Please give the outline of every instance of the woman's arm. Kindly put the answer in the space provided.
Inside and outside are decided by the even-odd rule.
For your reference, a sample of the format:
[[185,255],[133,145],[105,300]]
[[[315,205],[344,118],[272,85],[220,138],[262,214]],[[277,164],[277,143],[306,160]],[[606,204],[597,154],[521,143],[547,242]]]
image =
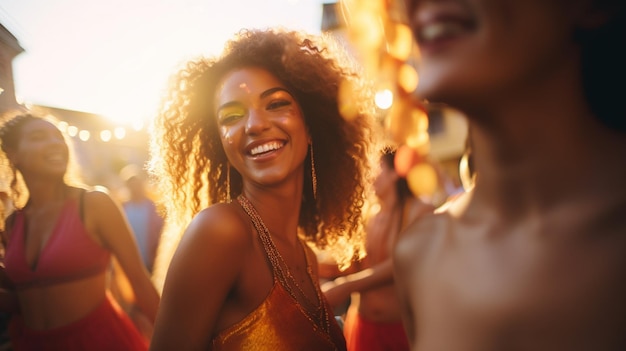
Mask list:
[[353,292],[361,292],[393,283],[393,272],[391,259],[387,259],[369,268],[337,278],[333,281],[323,284],[322,289],[327,299],[333,308],[338,307],[348,299]]
[[85,200],[86,214],[94,221],[97,234],[104,246],[108,248],[115,257],[124,271],[133,290],[136,299],[135,303],[152,322],[155,320],[160,298],[141,259],[137,246],[128,223],[121,209],[108,194],[98,191],[86,193]]
[[218,205],[202,211],[193,220],[187,229],[173,257],[166,276],[161,304],[158,314],[150,350],[204,350],[211,349],[211,340],[215,333],[219,315],[228,296],[232,290],[243,267],[243,258],[252,247],[252,237],[249,233],[250,228],[226,205]]

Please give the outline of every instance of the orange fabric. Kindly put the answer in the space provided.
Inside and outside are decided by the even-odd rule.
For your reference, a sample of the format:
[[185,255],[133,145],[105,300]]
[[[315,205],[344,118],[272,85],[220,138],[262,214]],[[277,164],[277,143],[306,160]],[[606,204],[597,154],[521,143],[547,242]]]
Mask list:
[[346,339],[348,351],[409,351],[410,349],[405,331],[401,322],[391,323],[378,323],[366,320],[354,309],[349,309],[344,326],[344,332]]
[[341,330],[333,317],[332,311],[327,305],[330,321],[330,336],[323,331],[312,321],[308,318],[299,305],[285,290],[280,283],[276,282],[269,295],[263,303],[243,320],[218,334],[213,341],[213,350],[218,351],[262,350],[281,351],[341,351],[345,350],[345,341]]

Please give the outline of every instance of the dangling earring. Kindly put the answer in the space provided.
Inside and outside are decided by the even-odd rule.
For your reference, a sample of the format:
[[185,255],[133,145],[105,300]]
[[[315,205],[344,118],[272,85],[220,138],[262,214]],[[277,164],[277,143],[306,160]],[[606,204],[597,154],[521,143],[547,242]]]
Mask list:
[[228,163],[227,162],[226,167],[227,168],[226,175],[227,179],[226,180],[227,191],[226,198],[227,203],[230,203],[231,201],[231,193],[230,174],[230,164]]
[[311,169],[312,187],[313,195],[314,199],[317,199],[317,179],[315,167],[314,158],[313,147],[312,142],[308,145],[310,145],[310,149]]

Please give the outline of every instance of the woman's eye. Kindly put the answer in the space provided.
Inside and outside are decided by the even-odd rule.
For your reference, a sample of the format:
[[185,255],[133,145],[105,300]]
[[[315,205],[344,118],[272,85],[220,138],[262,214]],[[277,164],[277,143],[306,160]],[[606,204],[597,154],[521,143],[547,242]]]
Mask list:
[[277,109],[282,107],[291,105],[291,102],[287,100],[276,100],[269,103],[267,109],[270,110]]
[[221,111],[218,115],[218,120],[220,124],[227,124],[232,123],[237,120],[245,116],[245,112],[239,109],[230,109],[225,111]]
[[230,115],[226,115],[220,118],[221,123],[226,124],[230,123],[244,116],[240,114],[228,114]]

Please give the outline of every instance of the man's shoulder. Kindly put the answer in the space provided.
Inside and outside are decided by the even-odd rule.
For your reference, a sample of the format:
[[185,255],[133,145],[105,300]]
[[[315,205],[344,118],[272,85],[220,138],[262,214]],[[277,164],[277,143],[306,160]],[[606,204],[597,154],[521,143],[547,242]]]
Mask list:
[[449,231],[453,220],[448,212],[434,212],[422,216],[411,224],[407,228],[398,239],[395,246],[394,255],[395,259],[400,261],[420,259],[433,249],[438,244]]

